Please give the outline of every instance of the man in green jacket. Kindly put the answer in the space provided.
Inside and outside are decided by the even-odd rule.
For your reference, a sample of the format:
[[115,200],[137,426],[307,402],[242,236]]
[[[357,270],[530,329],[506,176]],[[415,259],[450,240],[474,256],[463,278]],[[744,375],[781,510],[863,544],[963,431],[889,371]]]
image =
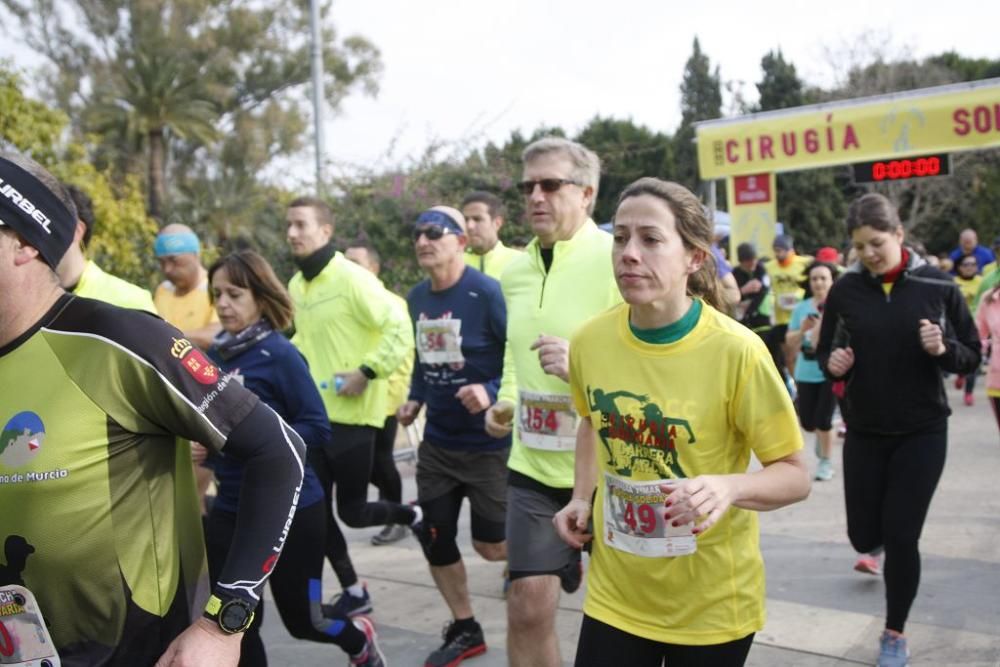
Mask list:
[[504,270],[508,264],[523,253],[505,246],[497,235],[504,222],[504,204],[495,194],[484,191],[474,191],[465,197],[460,207],[467,224],[468,245],[463,258],[466,264],[499,281]]
[[575,439],[579,419],[571,403],[568,381],[569,338],[583,322],[621,301],[611,266],[612,236],[601,231],[590,217],[596,200],[600,171],[599,157],[584,146],[561,138],[547,137],[530,144],[523,153],[523,181],[517,185],[525,197],[525,211],[536,237],[529,242],[523,255],[514,260],[502,274],[501,285],[507,305],[508,323],[503,375],[497,401],[486,415],[486,430],[496,438],[513,431],[509,468],[507,527],[509,573],[512,583],[508,595],[508,651],[512,665],[561,666],[555,618],[560,586],[570,594],[579,587],[581,576],[580,554],[558,539],[550,520],[573,496]]
[[332,427],[332,440],[323,447],[309,447],[309,459],[327,495],[328,523],[326,554],[346,592],[333,603],[337,611],[350,616],[369,612],[373,606],[366,590],[360,585],[348,554],[347,545],[332,512],[333,490],[336,486],[337,513],[347,526],[357,528],[390,524],[413,525],[420,522],[420,507],[385,501],[367,502],[367,489],[371,474],[376,435],[386,419],[388,395],[388,378],[414,346],[408,314],[393,303],[392,298],[378,279],[367,270],[345,258],[331,243],[334,222],[331,210],[323,200],[303,196],[291,202],[286,213],[287,239],[299,270],[289,282],[289,292],[295,307],[295,343],[309,362],[311,374],[321,393]]

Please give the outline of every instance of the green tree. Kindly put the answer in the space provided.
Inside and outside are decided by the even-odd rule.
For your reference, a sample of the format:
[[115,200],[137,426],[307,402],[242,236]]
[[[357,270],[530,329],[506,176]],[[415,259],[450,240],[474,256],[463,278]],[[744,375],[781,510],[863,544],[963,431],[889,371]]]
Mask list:
[[[794,236],[799,250],[810,252],[825,245],[842,246],[844,238],[843,223],[845,208],[844,196],[837,178],[845,173],[843,168],[824,168],[777,175],[777,214],[788,232]],[[758,111],[770,111],[804,105],[804,84],[798,76],[794,64],[785,60],[779,49],[768,53],[761,60],[762,78],[757,84],[759,95]],[[765,253],[769,249],[759,249]]]
[[670,137],[629,121],[598,117],[591,120],[574,139],[597,153],[602,160],[602,171],[597,200],[593,217],[597,222],[605,222],[612,219],[619,194],[630,183],[643,176],[653,176],[666,179],[673,177],[672,141]]
[[[111,163],[122,173],[136,172],[137,158],[146,155],[148,163],[146,186],[154,213],[163,196],[166,204],[182,187],[194,163],[211,159],[220,170],[242,171],[252,179],[234,179],[255,189],[259,176],[276,158],[293,156],[302,150],[309,112],[305,93],[310,81],[308,3],[288,3],[278,0],[237,3],[227,0],[0,0],[0,4],[21,21],[20,38],[49,61],[43,89],[71,119],[77,137],[94,130],[101,141],[93,154],[98,166]],[[346,95],[359,91],[375,94],[381,65],[378,50],[359,35],[340,39],[328,20],[330,2],[321,8],[326,103],[335,110]],[[188,190],[197,190],[205,181],[187,183]]]
[[5,110],[0,116],[0,149],[17,151],[29,155],[65,182],[74,184],[85,190],[94,201],[96,224],[88,254],[106,269],[118,276],[147,287],[152,285],[155,269],[152,252],[152,244],[156,229],[155,223],[146,216],[139,180],[135,177],[117,178],[110,169],[98,170],[87,158],[89,146],[77,141],[66,141],[62,138],[68,121],[64,114],[24,95],[19,77],[0,63],[0,108]]
[[708,56],[702,52],[698,38],[694,38],[692,54],[686,62],[682,83],[680,87],[682,120],[678,129],[674,136],[674,151],[677,181],[697,192],[700,181],[697,162],[697,151],[694,141],[695,137],[694,122],[715,119],[721,116],[722,101],[720,75],[718,67],[713,70]]
[[794,64],[785,60],[780,49],[776,51],[770,51],[761,59],[762,79],[756,85],[759,95],[758,110],[762,111],[795,107],[804,104],[803,82],[799,78]]
[[[922,242],[931,253],[947,252],[955,247],[960,231],[967,226],[975,229],[982,239],[992,239],[1000,229],[992,208],[996,198],[988,184],[1000,182],[998,150],[957,153],[952,158],[952,174],[946,177],[861,186],[845,190],[852,197],[859,192],[870,191],[883,192],[898,207],[903,224],[912,240]],[[847,70],[841,84],[823,95],[823,99],[842,99],[895,92],[971,80],[993,74],[1000,68],[1000,61],[965,58],[951,51],[921,60],[906,57],[888,58],[877,50],[866,58],[858,57]]]
[[121,69],[110,73],[118,79],[110,86],[98,90],[93,105],[86,109],[88,129],[106,136],[121,132],[123,139],[146,145],[147,157],[148,210],[151,217],[162,218],[162,207],[166,197],[165,171],[167,139],[170,135],[208,145],[218,136],[214,123],[218,116],[218,102],[203,85],[200,71],[187,60],[174,55],[164,54],[162,47],[154,41],[133,43],[131,56]]

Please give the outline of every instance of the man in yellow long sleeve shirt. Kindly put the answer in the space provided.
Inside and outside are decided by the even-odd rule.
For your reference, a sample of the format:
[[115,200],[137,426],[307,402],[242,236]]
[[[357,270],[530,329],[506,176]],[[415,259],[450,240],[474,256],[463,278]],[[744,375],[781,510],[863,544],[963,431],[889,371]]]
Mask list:
[[331,510],[335,486],[338,516],[349,526],[356,528],[389,524],[413,525],[421,520],[420,508],[386,501],[366,502],[376,434],[385,421],[388,378],[414,343],[408,316],[396,306],[378,279],[365,269],[345,258],[331,243],[334,221],[330,207],[320,199],[304,197],[291,201],[286,213],[287,239],[299,271],[292,278],[288,287],[295,309],[295,343],[309,362],[310,372],[319,389],[332,425],[332,437],[325,447],[309,447],[308,457],[327,495],[328,525],[325,552],[346,592],[334,602],[335,612],[354,616],[372,609],[370,597],[359,583],[348,554],[347,545]]
[[124,308],[144,310],[153,314],[157,312],[151,295],[149,291],[103,271],[93,260],[87,259],[85,252],[93,233],[95,222],[92,200],[84,191],[74,185],[67,185],[66,189],[77,208],[77,223],[72,244],[57,267],[60,283],[68,292],[84,297],[97,299]]
[[600,170],[600,158],[582,145],[553,136],[531,143],[523,153],[523,180],[518,186],[525,198],[527,216],[536,236],[503,273],[501,284],[507,305],[508,323],[503,375],[497,402],[486,414],[486,428],[495,438],[513,431],[509,468],[507,536],[511,586],[508,595],[508,651],[512,665],[562,665],[554,622],[560,587],[571,593],[580,585],[580,554],[558,539],[550,519],[573,497],[575,439],[578,417],[572,405],[568,381],[569,338],[583,322],[621,301],[612,270],[612,237],[599,229],[590,217],[596,199]]
[[464,256],[466,264],[499,281],[504,270],[513,260],[522,254],[522,252],[506,246],[499,240],[498,233],[504,222],[505,212],[503,202],[493,193],[482,191],[475,191],[466,196],[461,205],[461,211],[466,220],[468,231],[468,244]]

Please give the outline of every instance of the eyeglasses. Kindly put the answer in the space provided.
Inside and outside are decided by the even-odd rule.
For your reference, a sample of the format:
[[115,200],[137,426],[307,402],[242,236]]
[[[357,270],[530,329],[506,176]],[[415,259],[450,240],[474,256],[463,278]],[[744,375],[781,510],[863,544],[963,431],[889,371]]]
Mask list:
[[548,178],[546,179],[520,181],[516,186],[523,195],[528,196],[533,193],[536,185],[539,186],[544,193],[553,193],[557,191],[564,185],[570,184],[577,185],[582,187],[582,184],[575,180],[558,178]]
[[411,234],[413,242],[417,242],[423,234],[430,241],[435,241],[440,239],[446,234],[455,232],[447,228],[439,225],[427,225],[425,226],[418,226],[413,228]]

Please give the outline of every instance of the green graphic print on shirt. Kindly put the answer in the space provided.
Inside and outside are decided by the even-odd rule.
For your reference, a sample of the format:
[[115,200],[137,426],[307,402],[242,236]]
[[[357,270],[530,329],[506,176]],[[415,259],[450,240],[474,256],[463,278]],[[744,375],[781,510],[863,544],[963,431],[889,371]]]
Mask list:
[[687,477],[681,465],[678,445],[694,445],[697,440],[688,420],[668,417],[657,404],[650,401],[648,396],[622,390],[610,391],[599,388],[587,386],[588,401],[591,411],[601,414],[601,427],[596,431],[607,455],[606,466],[620,476],[631,477],[636,473],[650,473],[662,478],[681,479]]

